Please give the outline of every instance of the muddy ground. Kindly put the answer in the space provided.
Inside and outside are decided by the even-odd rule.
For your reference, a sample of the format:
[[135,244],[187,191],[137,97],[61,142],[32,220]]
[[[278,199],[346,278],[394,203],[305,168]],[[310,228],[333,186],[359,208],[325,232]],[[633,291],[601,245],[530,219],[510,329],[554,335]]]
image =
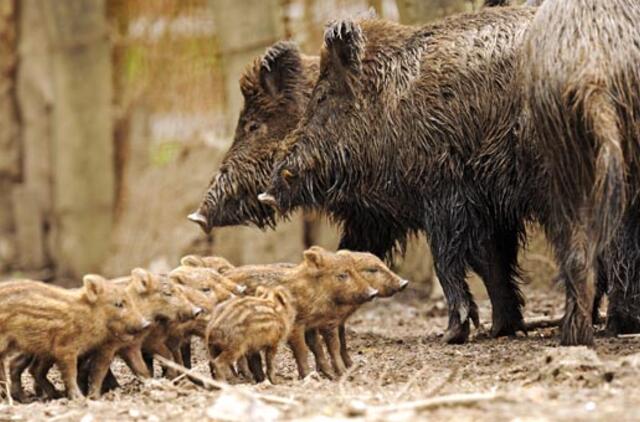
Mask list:
[[[223,392],[202,390],[184,379],[175,384],[159,378],[145,383],[132,378],[120,361],[113,365],[123,385],[121,390],[107,394],[102,400],[69,402],[65,399],[47,403],[15,404],[0,403],[0,420],[100,421],[105,420],[179,421],[211,419],[252,420],[350,418],[372,420],[506,420],[517,421],[540,420],[631,420],[640,418],[640,339],[609,338],[599,335],[594,349],[558,347],[557,331],[552,328],[532,332],[526,337],[492,339],[487,336],[491,314],[488,301],[480,300],[483,329],[475,330],[469,344],[460,346],[443,345],[441,339],[446,323],[445,307],[441,300],[424,300],[414,291],[408,290],[399,297],[370,304],[354,315],[349,326],[350,345],[355,363],[353,370],[339,381],[331,381],[315,376],[303,381],[296,380],[294,362],[287,349],[280,356],[279,368],[283,379],[280,385],[239,385],[230,387]],[[529,286],[525,288],[528,299],[526,318],[562,313],[562,293],[558,288],[544,290]],[[206,374],[203,348],[197,343],[196,357],[202,374]],[[476,394],[478,396],[462,396],[463,403],[451,404],[451,395]],[[433,399],[419,406],[415,401]]]

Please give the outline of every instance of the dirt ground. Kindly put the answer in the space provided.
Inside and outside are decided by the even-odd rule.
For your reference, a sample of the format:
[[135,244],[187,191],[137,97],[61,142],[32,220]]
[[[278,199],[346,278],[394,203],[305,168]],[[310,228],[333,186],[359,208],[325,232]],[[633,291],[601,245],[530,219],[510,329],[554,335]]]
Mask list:
[[[131,377],[121,362],[114,362],[115,371],[124,387],[118,391],[109,393],[102,400],[69,402],[65,399],[47,403],[15,404],[0,403],[0,420],[98,421],[123,420],[159,421],[214,420],[321,420],[351,418],[365,420],[504,420],[517,421],[550,420],[631,420],[640,418],[640,339],[609,338],[599,335],[594,349],[559,347],[556,329],[537,330],[526,337],[491,339],[487,334],[490,315],[489,301],[479,300],[484,328],[474,330],[469,344],[460,346],[443,345],[441,339],[446,323],[445,306],[441,300],[424,300],[414,291],[408,290],[399,297],[377,301],[361,309],[349,323],[350,348],[355,362],[354,368],[339,381],[330,381],[314,375],[303,381],[296,380],[294,363],[289,350],[283,350],[279,362],[282,384],[234,385],[223,391],[206,391],[184,380],[175,383],[162,379],[155,379],[144,383]],[[527,286],[526,318],[562,314],[562,292],[557,288],[546,291]],[[202,374],[206,374],[204,350],[199,342],[196,346],[196,359]],[[457,394],[464,394],[460,403],[451,403]]]

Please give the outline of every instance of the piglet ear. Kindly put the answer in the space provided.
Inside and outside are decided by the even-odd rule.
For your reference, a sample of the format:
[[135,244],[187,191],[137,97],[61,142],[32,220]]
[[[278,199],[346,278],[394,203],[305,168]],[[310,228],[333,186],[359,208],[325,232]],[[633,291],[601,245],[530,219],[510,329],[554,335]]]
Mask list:
[[99,297],[105,290],[106,279],[101,276],[94,274],[88,274],[83,277],[83,282],[85,293],[87,300],[91,303],[96,303]]
[[154,289],[154,278],[152,274],[148,271],[144,269],[140,268],[135,268],[131,273],[131,282],[135,284],[138,292],[143,293],[150,291]]
[[183,266],[197,267],[204,266],[203,260],[201,256],[195,255],[188,255],[181,258],[180,263]]
[[359,73],[360,71],[364,54],[366,40],[362,30],[359,24],[351,20],[337,20],[328,25],[324,35],[325,47],[328,53],[328,59],[331,65],[340,68],[345,72],[350,73]]
[[324,250],[319,247],[313,247],[306,250],[303,254],[304,260],[310,267],[318,269],[322,267],[324,260]]
[[281,306],[286,308],[289,303],[290,305],[291,299],[291,295],[287,289],[283,286],[277,286],[274,292],[274,298]]
[[275,97],[284,94],[291,94],[296,90],[297,82],[302,77],[302,61],[300,52],[296,44],[289,41],[280,41],[271,46],[265,53],[260,63],[260,83],[263,89],[270,95]]

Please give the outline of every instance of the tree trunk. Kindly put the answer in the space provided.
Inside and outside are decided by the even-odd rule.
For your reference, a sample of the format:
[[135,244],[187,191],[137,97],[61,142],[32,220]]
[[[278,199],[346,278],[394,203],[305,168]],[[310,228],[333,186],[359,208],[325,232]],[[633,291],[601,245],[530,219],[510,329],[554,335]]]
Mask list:
[[0,3],[0,204],[4,205],[0,207],[0,273],[8,270],[11,263],[15,258],[16,249],[15,244],[15,226],[11,208],[3,204],[10,204],[13,183],[20,177],[19,123],[16,100],[15,83],[15,75],[17,60],[16,29],[16,5],[14,0],[5,0]]
[[51,155],[53,162],[53,184],[56,270],[59,276],[80,277],[83,273],[99,271],[102,261],[107,254],[112,227],[114,199],[114,179],[112,107],[112,71],[104,0],[79,0],[49,1],[45,0],[40,3],[46,19],[46,27],[51,46],[54,107],[53,111]]

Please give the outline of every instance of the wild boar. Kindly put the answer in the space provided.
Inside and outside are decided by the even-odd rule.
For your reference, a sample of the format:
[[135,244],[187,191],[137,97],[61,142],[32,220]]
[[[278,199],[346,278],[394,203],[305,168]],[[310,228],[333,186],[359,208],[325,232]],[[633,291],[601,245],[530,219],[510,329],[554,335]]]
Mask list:
[[512,101],[517,58],[523,37],[535,11],[529,7],[486,8],[476,14],[460,14],[426,26],[410,27],[380,20],[338,21],[328,27],[321,55],[320,74],[301,123],[288,137],[276,159],[271,185],[262,199],[286,214],[299,207],[321,209],[338,221],[345,222],[345,238],[382,257],[413,233],[424,232],[430,241],[435,267],[449,305],[449,325],[443,340],[449,343],[463,343],[469,338],[470,322],[479,323],[477,308],[464,278],[471,268],[482,277],[493,305],[492,336],[512,335],[524,329],[521,307],[525,303],[518,286],[517,255],[526,222],[542,218],[544,205],[541,172],[535,156],[527,145],[519,146],[514,118],[521,111]]
[[[56,363],[61,373],[68,397],[72,399],[82,398],[82,394],[77,383],[77,362],[79,356],[93,349],[111,338],[129,338],[147,328],[152,323],[143,317],[124,287],[110,284],[103,278],[97,275],[88,275],[83,278],[84,287],[68,290],[34,281],[14,281],[0,285],[0,363],[10,352],[17,351],[36,357],[45,366]],[[49,380],[37,379],[38,384],[46,385]]]
[[243,356],[264,350],[266,359],[267,375],[272,384],[276,384],[275,358],[280,344],[288,338],[296,317],[296,312],[291,294],[286,287],[278,286],[267,288],[260,286],[256,292],[259,297],[245,297],[232,300],[215,311],[207,328],[206,341],[215,377],[223,380],[227,380],[233,377],[229,367]]
[[188,255],[181,258],[180,263],[181,266],[196,267],[204,267],[211,268],[222,274],[228,270],[234,267],[229,261],[222,257],[214,256],[205,256],[205,257],[198,255]]
[[531,116],[525,131],[532,133],[540,147],[540,156],[548,176],[554,200],[550,204],[547,233],[553,245],[567,291],[566,312],[562,327],[562,344],[591,344],[593,340],[592,314],[591,309],[596,272],[596,261],[599,254],[598,268],[610,288],[609,327],[613,332],[636,331],[640,328],[640,307],[638,275],[640,267],[638,238],[640,154],[640,55],[640,3],[632,0],[547,0],[542,3],[526,35],[519,68],[520,82],[524,92],[525,114]]

